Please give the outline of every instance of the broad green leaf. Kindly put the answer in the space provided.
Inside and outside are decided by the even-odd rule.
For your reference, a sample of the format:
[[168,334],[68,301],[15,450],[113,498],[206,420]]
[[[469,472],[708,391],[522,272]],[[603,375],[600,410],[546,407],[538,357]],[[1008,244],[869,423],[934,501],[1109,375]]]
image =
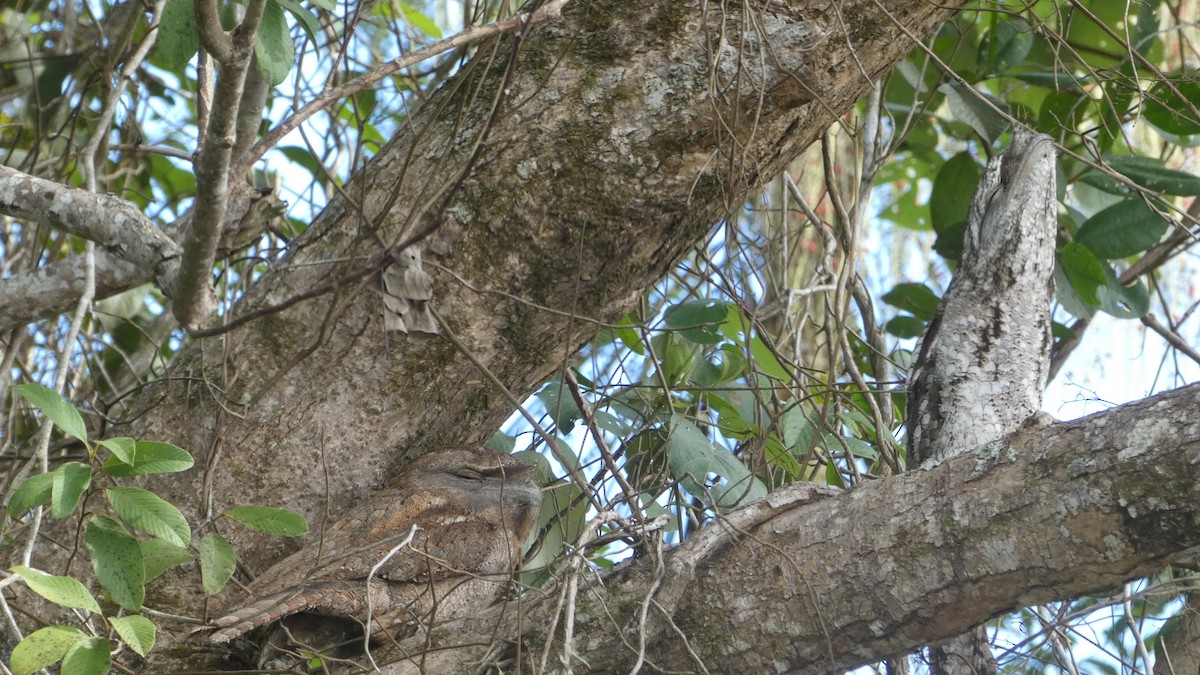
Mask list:
[[729,311],[729,303],[713,299],[707,299],[681,303],[670,307],[664,312],[664,322],[668,329],[680,331],[680,335],[686,339],[701,344],[718,344],[723,338],[718,329],[726,319]]
[[1153,157],[1137,156],[1106,157],[1110,168],[1120,173],[1139,185],[1153,191],[1171,195],[1188,196],[1200,195],[1200,176],[1187,172],[1167,168],[1162,161]]
[[156,639],[156,626],[152,621],[141,615],[128,615],[121,617],[109,618],[108,621],[123,642],[139,655],[145,657],[153,647]]
[[915,338],[923,334],[925,330],[926,323],[915,317],[904,315],[891,318],[885,325],[885,330],[890,334],[903,339]]
[[1075,237],[1075,241],[1091,250],[1099,259],[1119,259],[1145,251],[1158,242],[1169,227],[1167,221],[1151,209],[1139,198],[1132,198],[1117,203],[1099,212],[1084,223]]
[[[719,510],[726,510],[766,495],[766,488],[737,458],[723,449],[714,447],[705,435],[690,421],[681,421],[675,423],[669,432],[664,447],[671,473],[689,493]],[[708,474],[716,474],[725,479],[725,484],[709,485]]]
[[1097,289],[1107,283],[1104,267],[1087,248],[1075,242],[1068,242],[1059,253],[1059,261],[1067,278],[1072,286],[1079,295],[1080,299],[1089,305],[1094,306],[1098,305]]
[[406,20],[419,30],[436,39],[442,38],[442,32],[435,22],[423,13],[411,6],[405,3],[398,3],[405,20]]
[[166,68],[180,74],[188,61],[197,53],[199,46],[199,39],[195,26],[193,0],[167,0],[160,22],[158,39],[156,43],[157,50]]
[[764,444],[764,449],[767,460],[775,467],[783,471],[789,482],[801,476],[802,468],[799,462],[775,435],[769,435]]
[[127,477],[136,475],[172,473],[186,471],[194,465],[194,460],[188,452],[170,443],[151,441],[138,441],[132,463],[112,458],[103,465],[104,472],[117,477]]
[[50,575],[46,573],[23,566],[14,566],[11,571],[20,576],[33,591],[44,598],[54,603],[65,607],[82,609],[101,614],[100,607],[94,598],[81,582],[71,577]]
[[[311,42],[316,42],[317,36],[321,34],[320,20],[318,16],[303,6],[296,0],[276,0],[280,6],[295,18],[298,23],[304,30]],[[313,177],[319,177],[317,173]],[[311,4],[319,4],[315,2]]]
[[282,8],[275,0],[267,0],[255,43],[255,48],[259,69],[265,81],[271,85],[278,85],[285,81],[295,59],[294,46]]
[[556,426],[565,433],[569,432],[582,417],[582,414],[560,376],[556,376],[547,383],[536,395],[546,408],[547,413],[554,421]]
[[1077,318],[1089,318],[1095,315],[1098,306],[1090,305],[1081,298],[1067,277],[1062,265],[1055,265],[1054,278],[1055,298],[1068,313]]
[[659,361],[658,365],[661,370],[666,381],[674,385],[684,382],[690,377],[700,356],[700,345],[695,342],[683,338],[678,334],[670,332],[663,332],[652,338],[651,344]]
[[968,152],[961,152],[945,162],[935,177],[929,199],[929,205],[933,229],[940,234],[952,226],[966,222],[972,197],[983,174],[983,169]]
[[1200,134],[1200,120],[1192,113],[1190,109],[1200,109],[1200,81],[1197,81],[1195,73],[1187,73],[1187,79],[1182,79],[1177,72],[1174,76],[1168,75],[1168,81],[1160,81],[1149,89],[1143,109],[1143,116],[1159,129],[1178,136],[1184,136]]
[[826,484],[845,489],[846,485],[836,464],[831,462],[825,465],[825,480]]
[[[579,487],[571,483],[559,483],[545,489],[538,521],[524,545],[528,547],[538,543],[538,549],[523,565],[522,582],[534,587],[542,586],[551,576],[553,565],[562,560],[568,546],[572,546],[577,542],[583,527],[588,507],[588,500],[583,498]],[[537,537],[542,532],[546,533],[539,543]]]
[[890,305],[909,312],[926,322],[931,320],[940,302],[939,297],[923,283],[900,283],[882,297],[883,301]]
[[206,594],[214,595],[220,592],[232,576],[235,569],[236,559],[231,544],[220,534],[210,532],[203,537],[199,546],[202,583]]
[[268,534],[293,537],[306,534],[309,528],[306,519],[301,515],[292,511],[272,507],[250,505],[233,508],[225,512],[226,516],[251,528]]
[[85,534],[85,540],[97,578],[108,595],[123,608],[129,611],[139,611],[144,599],[145,568],[140,546],[137,540],[116,521],[96,514],[89,522]]
[[938,91],[944,94],[954,119],[968,125],[983,139],[988,143],[994,143],[1008,127],[1008,122],[1004,115],[1010,110],[1006,101],[955,82],[950,82],[940,86]]
[[1105,273],[1108,280],[1107,284],[1097,289],[1097,295],[1101,310],[1119,318],[1135,318],[1143,316],[1149,311],[1150,303],[1149,291],[1142,279],[1129,286],[1124,286],[1119,283],[1116,275],[1111,267],[1105,266]]
[[68,462],[61,465],[52,472],[51,511],[53,517],[60,518],[70,515],[78,504],[83,492],[90,486],[91,478],[91,469],[89,465],[78,462]]
[[983,70],[996,74],[1006,73],[1009,69],[1021,64],[1029,54],[1033,44],[1033,29],[1026,21],[1018,17],[1011,17],[998,23],[986,36],[979,54],[979,64]]
[[116,437],[112,438],[96,441],[97,444],[111,451],[116,459],[127,464],[132,464],[135,460],[136,443],[133,439],[126,437]]
[[111,667],[111,659],[110,646],[107,639],[98,637],[92,637],[79,641],[64,657],[61,672],[65,674],[76,675],[108,675]]
[[736,345],[724,344],[709,357],[699,359],[692,375],[692,380],[698,387],[707,388],[713,388],[743,377],[749,370],[749,363],[744,353],[744,348]]
[[510,454],[515,450],[517,438],[500,431],[496,431],[485,444],[488,448],[501,453]]
[[132,487],[111,487],[106,490],[108,501],[116,513],[127,523],[136,529],[182,547],[186,547],[191,537],[190,528],[186,520],[176,507],[148,491]]
[[9,665],[14,675],[30,675],[61,660],[75,645],[89,638],[76,628],[65,626],[48,626],[33,632],[13,648]]
[[772,379],[782,382],[789,382],[791,378],[788,372],[759,336],[754,336],[749,344],[751,360],[755,372],[763,374]]
[[790,407],[779,417],[778,428],[784,446],[792,452],[798,455],[808,452],[820,444],[819,421],[816,411],[810,411],[797,404]]
[[139,542],[144,568],[144,578],[146,583],[157,577],[170,567],[192,561],[193,557],[186,549],[159,539],[152,539]]
[[49,503],[52,495],[52,485],[55,477],[52,472],[30,476],[23,481],[13,490],[7,505],[7,511],[10,517],[15,518],[37,506]]
[[61,430],[65,433],[86,443],[87,437],[86,427],[77,409],[72,405],[60,394],[45,386],[34,383],[27,383],[13,386],[13,390],[40,411]]

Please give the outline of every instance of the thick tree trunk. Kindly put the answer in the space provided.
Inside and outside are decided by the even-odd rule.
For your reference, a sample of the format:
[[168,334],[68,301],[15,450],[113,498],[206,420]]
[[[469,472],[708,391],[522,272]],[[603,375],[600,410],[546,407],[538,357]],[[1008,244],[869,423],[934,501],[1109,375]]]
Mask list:
[[[234,504],[261,503],[299,510],[319,527],[376,488],[394,466],[438,446],[485,439],[512,410],[512,403],[490,380],[493,376],[522,398],[595,333],[598,321],[615,320],[754,185],[773,176],[914,44],[907,35],[928,35],[956,7],[908,0],[846,2],[828,8],[727,6],[665,0],[661,2],[572,2],[559,23],[547,25],[520,42],[510,36],[480,49],[480,56],[414,115],[410,125],[365,167],[227,318],[237,319],[362,270],[381,253],[380,239],[392,245],[427,227],[437,228],[425,242],[425,266],[435,279],[433,304],[472,357],[444,338],[422,343],[382,332],[382,301],[363,280],[202,341],[178,360],[168,377],[141,397],[140,410],[113,433],[172,440],[197,454],[199,467],[188,476],[155,482],[152,488],[188,512],[196,525]],[[284,553],[285,544],[227,530],[251,569],[261,569]],[[160,609],[199,615],[201,597],[176,591],[151,601]],[[520,49],[511,73],[509,54]]]

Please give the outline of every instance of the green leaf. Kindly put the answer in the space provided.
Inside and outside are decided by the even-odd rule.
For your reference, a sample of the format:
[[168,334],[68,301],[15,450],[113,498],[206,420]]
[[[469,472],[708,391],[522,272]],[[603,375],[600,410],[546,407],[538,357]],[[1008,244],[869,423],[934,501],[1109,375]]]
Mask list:
[[1033,30],[1027,22],[1017,16],[998,23],[994,30],[988,33],[980,51],[979,65],[995,74],[1006,73],[1010,68],[1022,64],[1031,51],[1033,44]]
[[557,483],[544,491],[538,522],[531,531],[530,540],[536,540],[537,533],[546,532],[536,551],[523,565],[522,582],[534,587],[544,584],[551,576],[553,565],[562,560],[567,547],[577,542],[584,525],[589,501],[583,498],[580,488],[572,483]]
[[546,409],[547,414],[553,419],[556,426],[565,433],[569,432],[582,417],[582,414],[560,376],[556,376],[549,381],[535,396],[542,402]]
[[1101,310],[1118,318],[1135,318],[1143,316],[1149,311],[1150,301],[1149,292],[1144,282],[1140,280],[1129,286],[1124,286],[1119,283],[1114,270],[1106,264],[1105,273],[1109,283],[1096,290]]
[[288,510],[273,507],[249,505],[232,508],[225,512],[226,516],[253,529],[272,535],[294,537],[306,534],[309,529],[307,521],[301,514]]
[[915,317],[905,315],[901,315],[889,320],[885,325],[885,329],[888,333],[900,338],[905,339],[914,338],[922,335],[926,327],[926,323]]
[[86,443],[87,437],[86,427],[77,409],[73,406],[60,394],[42,385],[34,383],[27,383],[13,386],[13,390],[40,411],[61,430],[65,433]]
[[136,529],[182,547],[186,547],[191,537],[190,528],[186,520],[176,507],[148,491],[132,487],[111,487],[106,490],[106,495],[110,504],[116,513],[127,523]]
[[427,16],[406,3],[399,3],[399,7],[405,19],[415,27],[433,38],[438,39],[442,38],[442,32],[435,22]]
[[1159,241],[1168,228],[1168,222],[1151,209],[1140,199],[1127,199],[1104,209],[1087,220],[1075,236],[1075,241],[1091,250],[1099,259],[1119,259],[1147,250]]
[[160,539],[152,539],[139,542],[144,568],[144,580],[148,582],[162,574],[165,570],[177,565],[192,561],[194,557],[185,549]]
[[1191,173],[1167,168],[1162,161],[1154,157],[1138,156],[1106,157],[1109,167],[1125,176],[1135,183],[1152,191],[1171,195],[1188,196],[1200,195],[1200,177]]
[[132,462],[122,461],[114,457],[104,464],[103,470],[110,475],[118,477],[127,477],[137,475],[172,473],[186,471],[194,465],[194,459],[188,452],[170,443],[151,441],[140,441],[136,443],[136,448]]
[[510,454],[515,450],[517,438],[500,431],[498,431],[489,438],[485,445],[490,449],[503,454]]
[[751,360],[755,372],[760,373],[780,382],[787,382],[792,381],[789,372],[780,362],[771,350],[757,334],[749,343]]
[[199,49],[199,40],[194,21],[194,7],[193,0],[168,0],[161,17],[156,48],[166,68],[176,73],[181,73],[186,65]]
[[145,657],[153,648],[156,638],[156,626],[152,621],[142,615],[129,615],[121,617],[109,618],[108,621],[123,642],[139,655]]
[[111,451],[116,459],[127,464],[132,464],[135,460],[136,444],[133,439],[126,437],[116,437],[97,441],[95,443]]
[[695,342],[684,339],[679,333],[665,332],[652,337],[651,344],[655,354],[659,360],[658,366],[667,382],[676,385],[685,381],[691,376],[700,355],[700,346]]
[[[317,42],[317,36],[321,34],[320,19],[316,14],[310,11],[295,0],[276,0],[280,6],[295,18],[299,24],[304,30],[311,42]],[[319,5],[319,3],[315,2],[311,4]]]
[[265,81],[271,85],[278,85],[285,81],[295,59],[294,46],[282,8],[275,0],[267,0],[255,44],[255,48],[259,69]]
[[50,502],[54,477],[54,473],[44,473],[31,476],[22,481],[13,491],[8,501],[7,510],[10,517],[15,518],[37,506],[46,504]]
[[926,322],[932,319],[940,302],[939,298],[927,285],[920,283],[900,283],[881,298],[884,302],[899,309],[909,312]]
[[1054,270],[1054,279],[1055,297],[1065,310],[1075,317],[1080,318],[1091,318],[1095,314],[1097,307],[1086,303],[1079,295],[1067,277],[1063,265],[1057,264]]
[[203,587],[207,595],[214,595],[220,592],[232,576],[235,569],[236,559],[231,545],[224,537],[216,533],[208,533],[202,539],[200,545],[200,564]]
[[1092,306],[1098,306],[1097,289],[1107,283],[1104,267],[1087,248],[1075,242],[1068,242],[1059,254],[1059,261],[1068,280],[1079,296],[1082,301]]
[[68,462],[61,465],[51,474],[53,478],[51,486],[51,512],[53,517],[62,518],[72,513],[78,504],[83,493],[90,485],[91,479],[91,469],[89,465],[78,462]]
[[111,656],[109,643],[107,639],[98,637],[92,637],[79,641],[64,657],[61,672],[73,675],[108,675],[111,667]]
[[729,312],[729,303],[713,299],[686,302],[671,306],[664,312],[664,322],[668,329],[680,331],[681,337],[699,344],[716,344],[724,340],[718,329],[724,323]]
[[85,540],[97,578],[104,589],[113,600],[128,611],[139,611],[144,599],[145,568],[140,546],[137,540],[116,521],[96,514],[89,522],[85,534]]
[[81,582],[71,577],[50,575],[24,566],[14,566],[11,571],[20,576],[33,591],[44,598],[61,606],[87,610],[97,614],[101,613],[100,607],[94,598]]
[[[689,493],[722,512],[742,504],[766,495],[766,488],[737,458],[723,449],[715,447],[701,431],[690,421],[676,422],[669,432],[664,447],[671,473]],[[725,479],[724,485],[709,485],[708,474],[716,474]]]
[[935,177],[929,199],[929,205],[933,229],[940,234],[952,226],[966,222],[972,197],[983,174],[983,169],[968,152],[961,152],[945,162]]
[[1178,78],[1179,74],[1171,75],[1151,87],[1147,93],[1143,111],[1144,117],[1156,127],[1171,134],[1183,136],[1200,134],[1200,121],[1189,111],[1200,107],[1200,82],[1195,79],[1196,73],[1186,73],[1187,79]]
[[9,665],[14,675],[30,675],[63,659],[66,654],[81,641],[89,638],[76,628],[65,626],[48,626],[33,632],[13,648]]
[[938,91],[944,94],[954,119],[968,125],[983,139],[988,143],[994,143],[1008,127],[1008,122],[1003,113],[1009,113],[1009,107],[1006,101],[955,82],[950,82],[939,86]]

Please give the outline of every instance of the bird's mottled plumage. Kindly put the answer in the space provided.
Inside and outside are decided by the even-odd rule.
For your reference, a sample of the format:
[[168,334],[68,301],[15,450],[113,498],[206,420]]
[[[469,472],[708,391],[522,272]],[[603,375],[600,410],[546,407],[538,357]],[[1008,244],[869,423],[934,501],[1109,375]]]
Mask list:
[[[370,592],[372,634],[404,635],[429,620],[433,607],[441,619],[462,615],[486,605],[495,597],[520,559],[521,547],[538,515],[541,494],[531,479],[532,469],[513,457],[480,448],[456,447],[432,452],[410,463],[386,488],[352,510],[325,530],[324,536],[270,568],[249,586],[253,599],[214,621],[218,628],[208,639],[223,644],[256,628],[299,612],[367,621],[369,575],[371,579]],[[393,552],[411,534],[411,541]]]

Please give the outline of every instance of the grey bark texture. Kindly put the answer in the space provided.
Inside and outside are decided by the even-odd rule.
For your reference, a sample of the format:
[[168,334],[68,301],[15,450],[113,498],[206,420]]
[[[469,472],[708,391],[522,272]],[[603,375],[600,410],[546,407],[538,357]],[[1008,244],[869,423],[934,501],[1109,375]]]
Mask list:
[[[227,318],[255,320],[195,344],[110,432],[176,442],[199,458],[192,475],[143,483],[182,508],[197,529],[230,506],[257,502],[301,511],[318,531],[377,490],[396,468],[437,447],[485,439],[512,410],[507,397],[490,382],[493,376],[520,399],[594,335],[600,321],[614,321],[706,231],[825,130],[862,92],[963,3],[855,0],[817,7],[768,4],[768,10],[665,0],[657,2],[572,2],[559,23],[482,46],[476,59],[413,115],[411,125],[370,161]],[[574,650],[597,670],[628,670],[636,660],[640,633],[621,633],[615,625],[645,632],[646,655],[667,667],[730,672],[823,671],[909,651],[1021,604],[1099,590],[1154,569],[1180,549],[1199,544],[1195,491],[1199,428],[1178,400],[1196,406],[1195,389],[1146,403],[1141,415],[1104,429],[1104,418],[1040,431],[1016,453],[957,458],[933,468],[798,509],[799,486],[729,517],[739,530],[717,527],[664,559],[640,558],[580,594]],[[437,309],[472,359],[445,340],[415,341],[383,330],[381,298],[370,289],[369,261],[421,229],[434,231],[423,243]],[[497,609],[510,614],[498,625],[494,613],[434,629],[433,644],[490,643],[522,625],[533,649],[552,641],[552,600],[534,600]],[[297,547],[229,528],[224,530],[251,570],[265,570]],[[193,579],[179,577],[146,601],[153,608],[201,617],[206,603]],[[163,649],[158,673],[192,666],[182,650]],[[1173,471],[1148,482],[1143,467],[1158,464]],[[47,546],[36,563],[54,569],[56,549]],[[303,303],[291,301],[319,287],[333,290]],[[529,605],[528,622],[519,624],[510,613]],[[520,48],[513,72],[507,55]],[[875,596],[846,589],[879,588]]]
[[[952,281],[922,341],[909,386],[909,467],[939,461],[1013,432],[1022,422],[1039,412],[1050,363],[1050,303],[1052,298],[1056,223],[1055,152],[1052,139],[1018,127],[1009,148],[991,160],[970,204],[962,256]],[[982,626],[929,650],[931,670],[937,675],[989,675],[998,671]]]

